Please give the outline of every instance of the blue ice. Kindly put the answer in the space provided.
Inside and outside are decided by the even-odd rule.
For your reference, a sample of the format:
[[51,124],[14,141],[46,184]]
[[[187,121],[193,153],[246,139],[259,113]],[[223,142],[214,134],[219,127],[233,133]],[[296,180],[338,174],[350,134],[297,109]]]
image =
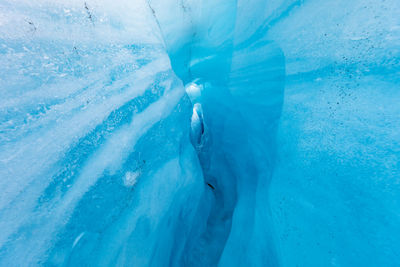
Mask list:
[[396,0],[121,0],[77,0],[61,1],[39,0],[0,0],[0,266],[289,266],[400,266],[400,2]]

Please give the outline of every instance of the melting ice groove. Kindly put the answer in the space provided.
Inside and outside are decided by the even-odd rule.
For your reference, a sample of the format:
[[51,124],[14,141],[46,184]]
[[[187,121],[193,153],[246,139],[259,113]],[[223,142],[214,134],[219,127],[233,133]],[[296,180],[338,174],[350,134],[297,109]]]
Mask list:
[[0,0],[0,262],[3,266],[400,266],[400,228],[400,2],[396,0],[132,0],[73,0],[65,1],[35,0]]

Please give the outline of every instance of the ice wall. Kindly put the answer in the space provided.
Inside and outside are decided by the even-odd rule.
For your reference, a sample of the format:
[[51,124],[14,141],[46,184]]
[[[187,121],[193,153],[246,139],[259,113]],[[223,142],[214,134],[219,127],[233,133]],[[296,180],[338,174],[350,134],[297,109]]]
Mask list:
[[279,44],[286,58],[286,81],[284,102],[278,136],[279,158],[271,187],[271,205],[280,242],[282,265],[288,266],[396,266],[400,264],[399,246],[400,220],[400,188],[399,184],[400,172],[399,84],[400,64],[400,1],[288,1],[282,6],[280,2],[269,7],[271,20],[267,35]]
[[0,266],[33,266],[37,265],[60,266],[160,266],[160,262],[167,263],[181,252],[186,231],[190,231],[194,208],[204,187],[197,157],[189,139],[191,105],[183,86],[172,70],[158,26],[148,5],[143,1],[69,1],[64,3],[51,1],[0,1],[0,87],[1,93],[0,178]]
[[400,176],[399,78],[400,68],[400,3],[396,0],[375,1],[311,0],[153,0],[118,1],[98,0],[60,2],[41,0],[16,2],[0,0],[0,191],[0,266],[370,266],[399,266],[400,205],[398,180]]

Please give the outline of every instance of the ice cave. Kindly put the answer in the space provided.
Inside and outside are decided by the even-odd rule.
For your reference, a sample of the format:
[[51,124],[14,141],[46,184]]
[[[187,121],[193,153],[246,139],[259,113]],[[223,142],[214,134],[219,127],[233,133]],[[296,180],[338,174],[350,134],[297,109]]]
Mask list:
[[39,266],[228,267],[323,267],[327,266],[382,267],[400,266],[400,0],[0,0],[0,266]]

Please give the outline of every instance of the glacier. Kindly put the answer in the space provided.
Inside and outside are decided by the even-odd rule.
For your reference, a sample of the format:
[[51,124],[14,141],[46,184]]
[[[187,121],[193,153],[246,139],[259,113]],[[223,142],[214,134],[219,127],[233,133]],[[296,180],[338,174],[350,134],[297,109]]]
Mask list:
[[0,0],[0,254],[0,266],[342,266],[400,266],[400,2],[396,0],[121,0],[76,0],[62,1],[40,0]]

